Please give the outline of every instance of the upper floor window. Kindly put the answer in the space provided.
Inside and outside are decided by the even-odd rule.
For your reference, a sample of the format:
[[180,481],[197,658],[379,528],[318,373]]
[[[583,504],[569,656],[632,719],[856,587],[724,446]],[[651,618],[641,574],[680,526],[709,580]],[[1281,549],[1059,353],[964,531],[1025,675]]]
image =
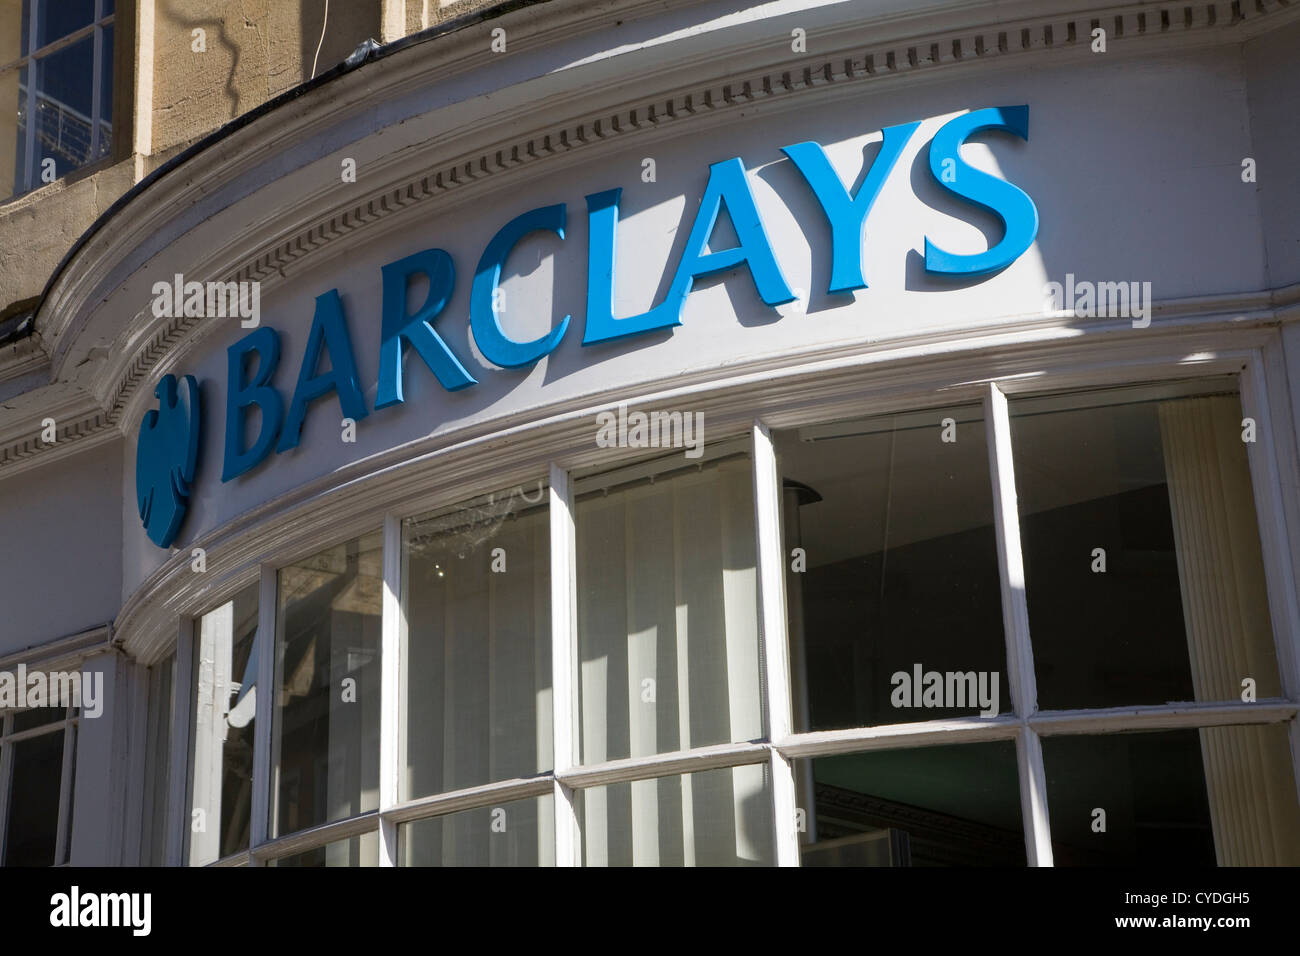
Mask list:
[[0,196],[18,196],[110,154],[112,131],[112,90],[115,0],[0,0],[0,107],[8,115],[0,120]]
[[28,709],[0,713],[0,867],[28,867],[58,865],[68,862],[71,831],[78,708],[71,706],[35,706]]

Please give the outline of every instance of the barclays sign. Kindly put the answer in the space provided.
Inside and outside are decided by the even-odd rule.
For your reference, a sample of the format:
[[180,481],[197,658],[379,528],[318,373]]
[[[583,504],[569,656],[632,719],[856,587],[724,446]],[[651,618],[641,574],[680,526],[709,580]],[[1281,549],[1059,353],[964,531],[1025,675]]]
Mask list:
[[[621,189],[612,189],[585,197],[589,237],[586,302],[581,345],[590,346],[680,325],[683,308],[697,278],[745,265],[762,301],[773,307],[797,298],[775,257],[740,158],[713,163],[688,237],[664,301],[638,316],[614,316],[615,257]],[[334,392],[344,416],[358,422],[370,415],[359,380],[348,325],[337,288],[317,295],[312,325],[289,400],[271,383],[281,358],[281,336],[267,325],[256,329],[228,348],[222,482],[238,478],[270,456],[296,448],[309,407]],[[1017,186],[966,164],[959,149],[968,138],[983,131],[1003,131],[1028,140],[1028,106],[985,108],[953,118],[938,130],[929,144],[928,167],[937,185],[1002,220],[1003,237],[983,253],[952,253],[925,239],[926,272],[952,276],[986,276],[1004,269],[1027,251],[1036,238],[1039,221],[1034,201]],[[374,412],[404,402],[402,354],[411,347],[444,388],[453,392],[478,383],[433,325],[451,299],[456,280],[456,266],[449,252],[434,247],[383,265],[380,357]],[[148,412],[141,426],[137,458],[137,498],[148,537],[161,547],[169,547],[178,534],[197,466],[199,389],[195,379],[166,376],[158,386],[159,409]],[[868,287],[862,264],[862,237],[866,219],[882,187],[920,122],[884,128],[882,144],[855,196],[845,187],[819,143],[803,142],[782,148],[802,176],[830,225],[832,249],[828,293],[843,293]],[[487,244],[473,273],[468,321],[476,345],[488,361],[502,368],[529,366],[553,351],[568,334],[572,316],[566,315],[546,334],[529,342],[512,339],[501,326],[495,305],[503,265],[521,238],[540,230],[565,238],[567,206],[563,202],[531,210],[506,223]],[[738,242],[734,248],[709,252],[709,241],[724,204]],[[407,282],[418,275],[429,282],[422,307],[408,315]],[[261,418],[256,437],[246,444],[246,429],[254,408]],[[330,371],[317,372],[327,358]]]

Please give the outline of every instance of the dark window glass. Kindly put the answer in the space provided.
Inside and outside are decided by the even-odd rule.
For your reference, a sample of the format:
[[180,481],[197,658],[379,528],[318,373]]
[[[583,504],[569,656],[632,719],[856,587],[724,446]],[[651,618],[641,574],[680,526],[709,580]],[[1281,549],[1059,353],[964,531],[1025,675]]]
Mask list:
[[174,682],[175,654],[149,668],[149,694],[146,733],[145,784],[142,801],[141,852],[141,865],[160,866],[165,865],[166,841],[167,801],[170,778],[170,762],[175,686]]
[[[842,422],[776,433],[775,437],[783,483],[784,544],[796,731],[812,731],[1011,711],[1011,702],[1005,677],[1005,644],[984,420],[979,407],[959,407]],[[944,685],[942,694],[924,694],[939,681]]]
[[89,25],[94,22],[94,0],[35,0],[37,15],[37,48],[42,47]]
[[803,866],[972,866],[1025,865],[1026,858],[1015,745],[1012,741],[980,744],[953,745],[841,755],[794,762],[799,807],[805,811],[801,836]]
[[63,720],[67,714],[66,706],[57,706],[55,707],[35,707],[13,714],[13,733],[18,733]]
[[4,866],[52,866],[56,861],[61,778],[62,774],[64,731],[60,730],[4,745],[12,749],[12,773],[9,790],[9,810],[7,823]]
[[312,868],[335,867],[378,867],[378,838],[376,833],[368,833],[347,839],[337,841],[300,853],[270,861],[268,865],[274,867],[297,867]]
[[41,185],[44,159],[54,159],[54,175],[58,178],[91,161],[93,90],[93,37],[88,36],[70,46],[37,60],[38,80],[35,109],[36,159],[34,166],[36,185]]
[[26,189],[26,159],[28,120],[28,90],[32,69],[31,65],[25,65],[19,70],[0,77],[0,109],[16,111],[16,133],[13,143],[6,145],[4,139],[0,137],[0,162],[4,162],[5,156],[12,160],[12,173],[0,165],[0,195],[6,196],[19,193]]
[[1285,725],[1220,727],[1152,733],[1050,737],[1042,740],[1055,865],[1126,865],[1203,866],[1300,865],[1300,817]]
[[1240,700],[1248,678],[1258,698],[1279,696],[1280,689],[1239,401],[1234,393],[1152,397],[1150,391],[1115,391],[1011,402],[1013,449],[1039,707],[1047,710],[1185,701]]

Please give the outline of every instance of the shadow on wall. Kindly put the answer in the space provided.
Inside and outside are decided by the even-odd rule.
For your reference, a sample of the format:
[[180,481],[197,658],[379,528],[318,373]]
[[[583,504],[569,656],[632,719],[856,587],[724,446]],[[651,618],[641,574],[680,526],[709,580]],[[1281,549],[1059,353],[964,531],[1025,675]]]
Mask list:
[[[197,0],[161,0],[157,8],[159,23],[156,32],[172,38],[179,57],[225,52],[213,59],[222,64],[228,57],[223,98],[229,109],[221,122],[238,117],[278,94],[329,69],[346,58],[360,42],[380,34],[381,8],[380,0],[219,0],[215,4]],[[196,91],[206,87],[204,69],[176,71],[189,77]]]

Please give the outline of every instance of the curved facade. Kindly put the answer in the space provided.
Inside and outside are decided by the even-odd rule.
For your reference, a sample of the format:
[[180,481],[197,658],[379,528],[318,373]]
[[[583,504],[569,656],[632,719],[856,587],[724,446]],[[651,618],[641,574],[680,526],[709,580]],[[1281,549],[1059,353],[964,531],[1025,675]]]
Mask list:
[[[1042,4],[772,3],[540,3],[491,8],[380,46],[230,122],[136,184],[75,243],[34,307],[34,334],[0,356],[2,668],[103,674],[103,715],[61,710],[63,800],[52,851],[77,863],[527,864],[1200,863],[1264,865],[1300,863],[1297,387],[1300,268],[1296,8],[1279,2],[1097,5],[1065,0]],[[16,705],[0,744],[10,809],[22,796],[23,735]],[[66,781],[104,778],[107,795]]]

